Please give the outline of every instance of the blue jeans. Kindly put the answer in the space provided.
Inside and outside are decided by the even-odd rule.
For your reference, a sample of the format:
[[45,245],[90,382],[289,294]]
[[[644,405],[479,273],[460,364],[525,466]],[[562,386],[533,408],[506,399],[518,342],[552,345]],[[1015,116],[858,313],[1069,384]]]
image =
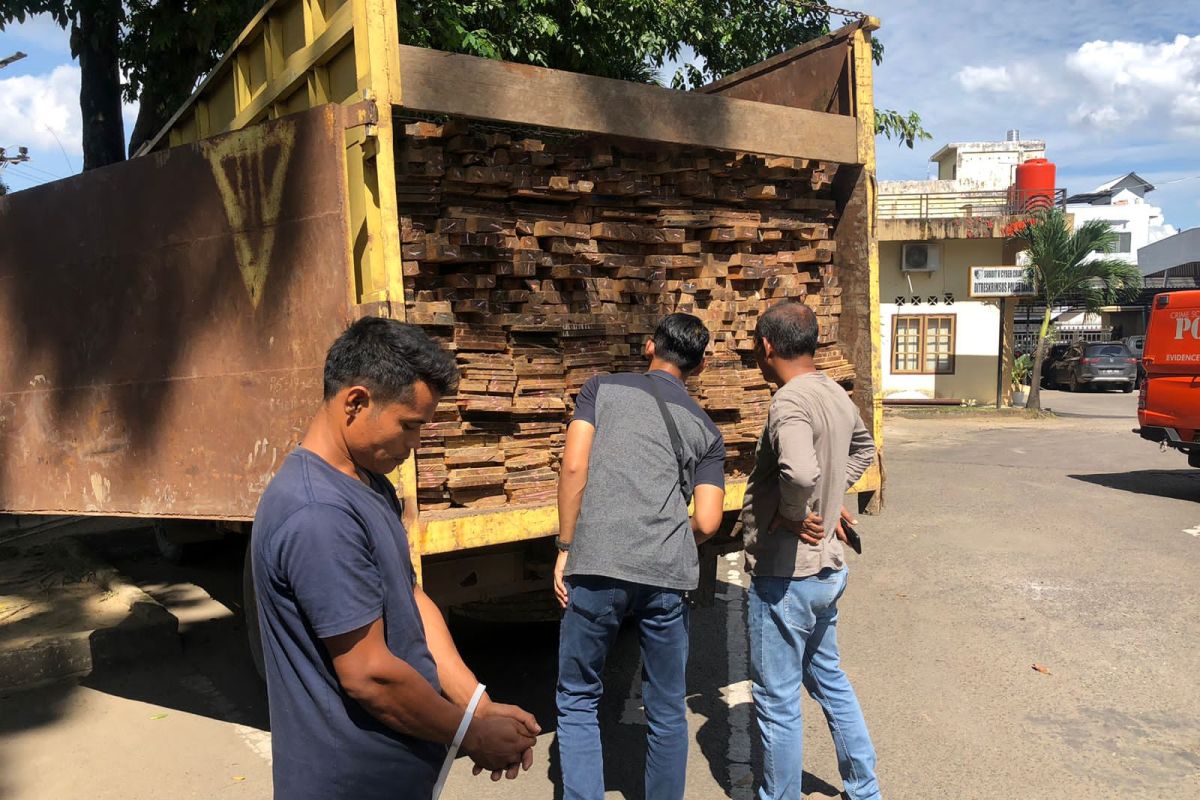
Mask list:
[[821,705],[834,740],[839,769],[847,795],[853,800],[876,800],[881,797],[875,773],[876,755],[856,695],[841,667],[836,638],[837,602],[846,588],[847,570],[827,570],[808,578],[755,577],[752,582],[749,607],[752,690],[763,748],[764,774],[758,797],[762,800],[800,800],[802,777],[802,726],[801,685]]
[[597,711],[603,691],[602,677],[605,660],[624,616],[629,615],[638,621],[642,659],[643,701],[648,725],[645,782],[645,797],[654,800],[679,800],[683,799],[689,739],[685,703],[689,610],[682,592],[594,576],[574,576],[567,578],[569,601],[560,629],[559,666],[556,698],[558,711],[557,734],[562,770],[565,800],[602,800],[605,791],[603,761]]

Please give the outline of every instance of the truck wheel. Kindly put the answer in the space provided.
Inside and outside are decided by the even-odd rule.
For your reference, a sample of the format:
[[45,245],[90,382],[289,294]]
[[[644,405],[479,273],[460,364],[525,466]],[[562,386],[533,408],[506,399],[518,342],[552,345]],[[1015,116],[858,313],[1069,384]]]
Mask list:
[[159,554],[168,561],[174,564],[179,565],[186,562],[186,549],[184,544],[172,540],[168,535],[162,522],[156,522],[153,526],[155,541]]
[[265,669],[263,649],[259,619],[257,612],[257,605],[256,594],[253,577],[250,538],[247,538],[247,544],[243,568],[242,588],[243,592],[242,599],[243,612],[250,655],[257,674],[265,683]]
[[1122,388],[1123,393],[1131,393],[1135,388],[1133,383],[1126,383]]
[[173,564],[182,565],[189,564],[201,557],[214,541],[222,540],[224,533],[221,528],[211,522],[192,520],[154,520],[153,529],[157,549],[162,557]]

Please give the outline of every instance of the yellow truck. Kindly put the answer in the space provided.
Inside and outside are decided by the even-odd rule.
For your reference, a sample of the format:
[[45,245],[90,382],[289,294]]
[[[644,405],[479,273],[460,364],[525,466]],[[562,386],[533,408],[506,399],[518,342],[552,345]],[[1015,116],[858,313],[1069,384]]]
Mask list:
[[[630,348],[655,312],[693,307],[724,326],[714,340],[728,385],[707,384],[700,401],[722,411],[733,451],[726,509],[739,509],[754,440],[765,387],[751,385],[746,319],[777,297],[806,293],[822,315],[824,351],[879,437],[881,417],[871,33],[879,24],[869,17],[692,93],[400,45],[395,4],[382,0],[271,0],[167,126],[130,161],[0,198],[0,513],[204,520],[210,529],[248,531],[259,495],[319,403],[324,350],[350,320],[375,313],[429,326],[454,347],[489,303],[512,300],[512,272],[524,270],[544,297],[558,296],[569,314],[498,316],[501,339],[525,324],[551,337],[600,325],[607,368],[631,365]],[[495,466],[442,474],[454,434],[486,429],[450,400],[441,434],[393,476],[401,492],[416,565],[430,593],[448,605],[494,603],[547,587],[557,515],[551,497],[523,494],[510,474],[498,495],[454,488]],[[552,470],[571,398],[534,392],[532,407],[496,394],[521,390],[493,380],[485,412],[537,407],[519,454],[544,446]],[[651,267],[628,268],[629,280],[585,278],[579,270],[629,261],[632,244],[606,241],[594,226],[654,217],[679,234],[669,256],[655,243],[636,251]],[[507,210],[511,229],[460,233],[454,194],[475,178],[478,203]],[[453,133],[519,154],[503,166],[495,148],[455,166],[424,163],[431,139],[457,159]],[[567,240],[553,219],[592,219],[587,239]],[[878,463],[856,488],[869,499],[882,489]],[[553,205],[562,212],[540,228],[522,223]],[[705,587],[714,586],[716,549],[704,561]],[[574,172],[545,181],[539,163]],[[815,246],[779,245],[812,234]],[[594,155],[588,164],[568,156],[581,148]],[[459,246],[450,264],[430,264]],[[502,276],[496,285],[474,258]],[[644,175],[648,162],[672,165]]]

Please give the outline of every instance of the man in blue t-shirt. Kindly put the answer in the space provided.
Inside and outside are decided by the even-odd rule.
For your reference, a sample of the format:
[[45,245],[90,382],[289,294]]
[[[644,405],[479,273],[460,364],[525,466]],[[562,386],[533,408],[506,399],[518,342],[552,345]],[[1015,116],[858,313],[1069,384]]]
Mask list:
[[[688,649],[688,609],[684,592],[697,588],[699,578],[697,545],[717,532],[723,516],[725,447],[720,431],[687,393],[684,380],[702,370],[709,334],[700,318],[686,314],[671,314],[662,321],[644,347],[650,371],[592,377],[581,389],[565,443],[558,494],[559,528],[555,589],[566,611],[561,626],[557,695],[559,743],[565,800],[601,800],[604,795],[603,760],[597,717],[604,661],[625,615],[638,621],[644,668],[643,698],[648,725],[645,796],[654,800],[683,800],[688,746],[685,675]],[[694,512],[689,520],[688,499],[694,499]]]
[[[432,419],[441,396],[454,392],[458,375],[453,359],[417,327],[370,316],[353,324],[331,345],[324,368],[324,399],[299,447],[290,454],[261,497],[252,535],[252,560],[265,658],[272,734],[274,789],[277,800],[386,800],[431,797],[438,772],[479,683],[459,655],[439,610],[416,582],[395,489],[384,476],[404,462],[419,443],[421,426]],[[493,703],[484,693],[460,747],[493,781],[529,768],[538,727],[533,717],[517,707]]]

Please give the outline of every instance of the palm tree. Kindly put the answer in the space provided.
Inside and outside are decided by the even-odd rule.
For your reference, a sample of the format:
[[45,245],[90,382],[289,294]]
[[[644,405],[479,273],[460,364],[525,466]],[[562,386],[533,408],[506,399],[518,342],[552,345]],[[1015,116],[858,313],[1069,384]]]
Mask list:
[[1117,242],[1117,234],[1107,221],[1092,219],[1073,231],[1064,209],[1056,207],[1038,213],[1013,233],[1013,239],[1027,246],[1029,254],[1029,278],[1037,288],[1039,300],[1045,304],[1045,314],[1039,333],[1027,408],[1040,410],[1040,388],[1042,363],[1053,307],[1068,298],[1076,300],[1089,311],[1096,312],[1102,307],[1133,299],[1141,289],[1141,273],[1135,265],[1121,259],[1108,257]]

